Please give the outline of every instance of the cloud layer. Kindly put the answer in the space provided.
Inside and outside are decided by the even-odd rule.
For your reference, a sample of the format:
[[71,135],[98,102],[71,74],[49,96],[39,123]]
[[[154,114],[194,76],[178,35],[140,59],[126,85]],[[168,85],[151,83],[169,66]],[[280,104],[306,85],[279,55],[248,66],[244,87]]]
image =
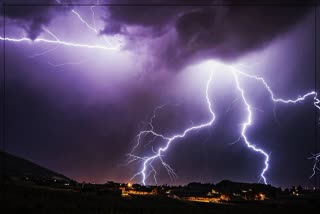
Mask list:
[[[174,31],[171,40],[160,41],[160,44],[162,52],[156,51],[157,58],[161,58],[164,64],[170,66],[181,66],[194,60],[212,57],[227,60],[231,60],[249,52],[261,48],[268,44],[274,39],[285,33],[305,16],[310,10],[312,5],[312,1],[306,1],[302,4],[298,1],[268,1],[266,6],[262,1],[238,1],[234,0],[216,1],[184,1],[176,0],[171,2],[172,6],[143,6],[109,7],[106,22],[106,27],[102,33],[111,34],[125,34],[139,39],[162,36],[170,31]],[[132,3],[138,4],[142,1],[125,1]],[[187,6],[188,4],[197,3],[198,5]],[[213,6],[205,5],[200,5],[203,4],[213,4]],[[161,1],[153,1],[156,4]],[[130,32],[131,28],[136,29]]]
[[[177,0],[167,2],[156,0],[145,4],[139,0],[122,1],[110,0],[99,3],[118,4],[131,4],[124,6],[102,6],[106,11],[104,19],[106,25],[100,34],[121,34],[130,39],[131,43],[145,39],[152,39],[164,37],[165,39],[158,39],[151,49],[158,49],[154,54],[163,65],[170,67],[182,66],[195,60],[212,57],[227,60],[231,60],[249,52],[260,48],[266,45],[275,38],[286,32],[307,14],[312,5],[312,0],[304,1],[303,5],[300,1],[291,1],[287,0],[277,1],[245,1],[233,0],[215,1],[205,0],[199,1],[189,0],[185,1]],[[41,3],[43,6],[7,6],[5,12],[7,17],[13,20],[26,31],[30,39],[35,39],[42,32],[42,27],[48,25],[54,17],[69,10],[69,6],[51,6],[58,3],[54,0],[31,0],[27,4]],[[11,0],[5,2],[12,4],[25,3],[20,0]],[[82,1],[68,1],[60,1],[66,3],[85,3]],[[172,36],[163,36],[171,32]],[[135,46],[131,44],[127,46]]]
[[[30,39],[34,39],[38,37],[41,33],[43,27],[48,25],[55,16],[60,15],[69,10],[67,6],[51,6],[58,3],[54,0],[41,0],[43,1],[35,0],[22,1],[20,0],[8,0],[6,1],[1,1],[9,5],[5,7],[5,11],[1,6],[1,15],[4,15],[11,20],[20,27],[24,29]],[[72,1],[64,1],[69,3]],[[22,5],[18,4],[24,4]]]

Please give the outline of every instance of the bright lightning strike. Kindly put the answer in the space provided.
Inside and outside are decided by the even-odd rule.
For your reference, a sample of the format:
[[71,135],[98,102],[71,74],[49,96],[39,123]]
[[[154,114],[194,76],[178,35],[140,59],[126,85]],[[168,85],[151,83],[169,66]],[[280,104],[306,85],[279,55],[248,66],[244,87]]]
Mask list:
[[5,37],[5,38],[0,36],[0,40],[5,41],[19,43],[26,42],[37,43],[41,43],[56,44],[70,47],[83,48],[93,49],[108,50],[118,50],[121,48],[118,46],[114,47],[110,47],[101,45],[97,45],[83,44],[79,43],[69,42],[58,40],[54,40],[41,38],[37,38],[34,40],[31,39],[27,37],[19,38],[11,38]]
[[[314,102],[314,106],[320,110],[320,101],[317,97],[317,93],[313,91],[309,92],[302,96],[298,96],[298,98],[294,99],[287,99],[275,98],[274,94],[271,89],[270,87],[263,78],[252,75],[250,75],[239,70],[231,66],[235,80],[236,78],[237,87],[241,92],[243,100],[245,103],[247,107],[248,114],[248,118],[247,122],[243,125],[242,133],[243,139],[244,139],[246,144],[252,149],[264,155],[265,157],[265,166],[263,170],[262,171],[261,176],[263,179],[265,184],[266,182],[265,172],[268,170],[269,164],[268,165],[269,159],[269,155],[267,155],[264,151],[260,149],[256,149],[254,145],[250,145],[247,140],[245,133],[247,126],[251,125],[251,117],[252,115],[250,105],[247,103],[245,98],[243,89],[241,88],[239,84],[239,80],[237,74],[239,74],[262,82],[262,83],[270,94],[272,102],[278,102],[286,104],[295,104],[299,102],[303,101],[308,97],[313,97]],[[319,161],[320,154],[319,154],[312,157],[315,161],[313,168],[313,173],[311,177],[316,173],[316,169],[318,169],[317,164]]]
[[247,113],[248,113],[247,116],[246,122],[243,123],[241,133],[243,139],[245,143],[248,147],[249,148],[261,154],[265,157],[264,163],[265,165],[260,175],[263,180],[265,184],[267,184],[267,180],[265,176],[265,174],[269,167],[269,155],[264,151],[260,148],[257,147],[257,146],[250,143],[247,136],[246,135],[247,128],[252,125],[252,114],[251,107],[246,98],[244,89],[240,86],[240,82],[236,73],[235,72],[231,72],[233,73],[237,88],[239,91],[241,95],[243,101],[246,107]]
[[274,94],[271,89],[270,87],[262,77],[258,77],[253,75],[250,75],[239,70],[234,67],[230,67],[234,70],[233,71],[244,76],[249,77],[247,78],[252,78],[256,80],[261,81],[262,83],[270,94],[271,98],[273,102],[278,102],[288,104],[294,104],[305,100],[307,97],[312,96],[314,100],[314,106],[320,110],[320,101],[318,97],[317,99],[317,93],[314,91],[309,92],[302,96],[298,96],[298,98],[294,99],[287,99],[275,98]]
[[[153,173],[155,182],[157,183],[156,177],[157,173],[152,164],[155,160],[160,160],[160,162],[167,171],[170,177],[173,175],[176,176],[172,168],[168,164],[164,162],[162,157],[169,148],[171,143],[177,139],[183,138],[190,132],[194,130],[199,130],[206,127],[211,126],[215,119],[215,117],[209,97],[209,88],[212,81],[213,72],[211,72],[206,87],[206,99],[208,107],[212,117],[209,122],[188,128],[182,134],[178,134],[171,137],[165,136],[156,132],[152,123],[156,116],[156,112],[164,106],[157,107],[154,111],[154,113],[149,123],[150,129],[141,131],[137,136],[137,143],[134,147],[129,155],[130,158],[129,163],[136,161],[143,161],[142,169],[134,175],[131,179],[141,176],[141,183],[145,185],[149,176]],[[260,174],[260,176],[264,183],[267,184],[267,179],[265,175],[269,168],[269,164],[270,156],[262,149],[250,142],[247,135],[247,130],[253,123],[253,114],[252,110],[253,108],[249,103],[247,98],[245,89],[241,86],[241,82],[239,78],[240,75],[244,77],[254,79],[262,83],[270,95],[272,102],[276,103],[278,102],[286,104],[295,104],[304,101],[307,97],[312,97],[314,106],[320,110],[320,102],[316,92],[312,91],[295,99],[288,99],[276,98],[271,88],[263,78],[248,74],[231,65],[220,64],[226,67],[233,75],[237,89],[241,95],[241,99],[245,106],[247,113],[246,120],[243,122],[241,130],[241,136],[236,142],[242,139],[247,147],[253,151],[260,154],[264,157],[264,166]],[[154,137],[149,143],[154,141],[156,138],[160,138],[166,142],[165,146],[155,151],[152,149],[154,155],[143,157],[138,156],[133,154],[138,147],[142,144],[142,141],[146,135],[150,135]],[[316,170],[320,170],[317,165],[319,161],[320,153],[310,158],[315,160],[312,177],[316,172]]]
[[[27,37],[17,38],[1,37],[0,35],[0,41],[5,41],[17,43],[27,42],[38,43],[43,43],[54,44],[58,45],[56,47],[38,54],[31,56],[32,58],[38,56],[43,55],[55,50],[59,45],[70,47],[85,48],[90,49],[111,50],[116,51],[120,50],[122,45],[120,41],[117,45],[111,45],[109,41],[107,40],[105,36],[103,36],[103,39],[109,44],[107,45],[96,45],[80,43],[64,41],[61,40],[54,35],[49,29],[44,28],[42,29],[55,39],[53,40],[54,39],[37,38],[33,40]],[[80,22],[84,23],[87,28],[91,30],[96,34],[98,34],[98,29],[97,31],[96,27],[91,27],[83,18],[77,11],[73,10],[70,11],[80,20]],[[91,9],[93,19],[95,16],[94,12],[93,10],[94,6],[92,6]],[[59,1],[57,1],[57,3],[62,3]],[[95,19],[94,21],[94,26],[95,24]],[[96,5],[99,3],[98,1]]]
[[[156,174],[156,170],[152,165],[153,161],[158,160],[160,161],[162,165],[167,171],[170,177],[175,177],[176,175],[174,171],[167,163],[163,161],[162,157],[164,153],[168,150],[170,146],[175,140],[183,138],[189,133],[195,130],[198,130],[212,125],[215,119],[215,115],[212,109],[212,105],[209,96],[209,90],[211,82],[212,82],[213,72],[210,72],[210,75],[206,85],[206,99],[209,111],[211,115],[211,119],[206,123],[195,126],[188,128],[181,133],[175,135],[171,137],[167,137],[154,131],[153,127],[152,122],[155,117],[156,111],[159,107],[155,110],[153,116],[150,121],[151,129],[142,131],[137,135],[138,143],[129,155],[132,158],[131,161],[139,160],[143,161],[143,166],[140,172],[136,173],[131,179],[133,179],[137,176],[141,175],[141,184],[145,185],[148,178],[153,172],[154,176],[154,180],[156,184],[158,182],[155,178]],[[153,151],[154,155],[147,157],[140,157],[132,154],[137,147],[140,143],[141,137],[143,137],[148,134],[153,136],[158,137],[166,141],[165,146],[160,148],[156,151]],[[148,174],[148,165],[152,169]]]
[[[235,72],[249,78],[252,78],[261,82],[265,87],[269,93],[273,102],[277,102],[287,104],[295,104],[303,101],[308,97],[312,97],[313,99],[313,103],[316,108],[320,110],[320,100],[318,97],[318,96],[317,92],[313,91],[307,93],[302,96],[299,96],[295,99],[287,99],[275,98],[274,94],[271,89],[270,87],[263,78],[252,75],[250,75],[234,68],[233,67],[234,72]],[[315,175],[317,170],[320,170],[318,166],[320,155],[320,153],[318,153],[309,158],[314,160],[313,170],[313,174],[309,177],[311,178]],[[266,168],[264,168],[262,176],[264,173]],[[268,166],[266,161],[266,166]]]

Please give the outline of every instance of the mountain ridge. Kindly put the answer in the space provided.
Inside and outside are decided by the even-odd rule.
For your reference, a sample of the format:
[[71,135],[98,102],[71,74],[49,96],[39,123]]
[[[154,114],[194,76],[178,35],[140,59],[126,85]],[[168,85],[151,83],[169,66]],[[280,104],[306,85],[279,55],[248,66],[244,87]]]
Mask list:
[[1,150],[0,151],[0,159],[1,163],[0,174],[3,175],[10,177],[29,177],[46,178],[62,180],[67,180],[69,181],[73,179],[71,179],[64,175],[53,171],[45,167],[39,165],[29,160],[19,157],[13,155],[8,153]]

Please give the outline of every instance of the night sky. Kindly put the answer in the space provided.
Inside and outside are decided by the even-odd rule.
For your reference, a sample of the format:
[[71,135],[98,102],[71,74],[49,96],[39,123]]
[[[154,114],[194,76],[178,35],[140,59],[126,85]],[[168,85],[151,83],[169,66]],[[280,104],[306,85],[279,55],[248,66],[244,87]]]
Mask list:
[[[79,181],[102,183],[109,181],[128,182],[133,175],[141,169],[142,163],[138,161],[128,164],[128,154],[136,143],[136,136],[140,130],[148,129],[148,122],[157,106],[165,105],[157,114],[153,124],[156,131],[169,136],[183,132],[187,127],[207,121],[210,116],[206,103],[205,90],[209,70],[219,69],[213,79],[209,94],[216,117],[212,126],[188,134],[184,139],[175,141],[162,157],[179,176],[175,180],[171,180],[165,169],[155,162],[158,184],[183,184],[193,181],[216,183],[224,179],[245,182],[258,182],[264,159],[261,155],[247,148],[242,139],[235,141],[241,136],[241,125],[246,118],[246,111],[233,79],[225,66],[214,68],[212,61],[235,66],[246,73],[264,78],[278,98],[294,99],[311,91],[320,91],[320,73],[317,87],[315,77],[320,65],[320,13],[310,1],[297,5],[300,1],[209,0],[197,1],[188,0],[154,1],[133,0],[129,1],[113,0],[106,1],[6,0],[10,5],[1,8],[1,38],[28,38],[35,41],[16,42],[10,41],[1,41],[1,65],[5,64],[5,78],[1,74],[1,112],[6,111],[2,114],[1,135],[5,129],[5,141],[2,148],[10,153],[27,159]],[[296,104],[274,104],[264,86],[254,79],[240,78],[253,111],[253,124],[248,128],[247,135],[251,142],[264,150],[270,157],[270,167],[265,176],[272,185],[285,187],[295,185],[312,186],[315,178],[308,179],[312,172],[313,161],[309,159],[315,151],[316,143],[320,149],[315,132],[320,133],[320,125],[316,126],[320,114],[314,106],[312,96]],[[35,42],[38,38],[109,47],[111,50]],[[153,153],[150,145],[142,145],[135,155],[145,156]],[[161,146],[163,142],[155,142],[154,147]],[[132,181],[140,183],[139,176]],[[154,184],[152,176],[147,183]],[[92,4],[85,6],[78,5],[84,3]],[[25,5],[13,6],[20,3]]]

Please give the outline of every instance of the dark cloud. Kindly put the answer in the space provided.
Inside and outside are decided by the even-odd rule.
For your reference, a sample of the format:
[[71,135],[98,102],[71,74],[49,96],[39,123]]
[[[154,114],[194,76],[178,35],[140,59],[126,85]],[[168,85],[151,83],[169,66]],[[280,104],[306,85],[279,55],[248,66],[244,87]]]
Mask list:
[[[145,1],[137,0],[124,0],[120,1],[115,0],[105,1],[105,3],[118,5],[119,3],[126,6],[107,6],[107,10],[108,12],[106,20],[106,26],[102,33],[110,33],[109,28],[114,29],[116,24],[118,27],[118,32],[114,31],[111,31],[112,34],[119,33],[132,34],[132,32],[128,32],[127,28],[133,26],[137,26],[149,29],[147,36],[157,37],[162,35],[168,31],[170,26],[174,25],[175,22],[178,17],[188,11],[192,10],[196,8],[202,8],[207,6],[201,6],[201,4],[209,4],[213,2],[212,0],[170,0],[172,1],[160,0]],[[133,34],[137,33],[139,37],[142,35],[138,32],[134,32]],[[196,3],[197,5],[192,5]]]
[[[163,35],[166,31],[169,24],[173,22],[179,13],[183,9],[180,7],[167,7],[147,6],[144,5],[140,6],[116,6],[108,7],[107,10],[106,24],[104,28],[101,33],[112,34],[125,34],[128,36],[142,36],[140,35],[156,37]],[[143,27],[138,30],[134,32],[130,31],[130,27]],[[139,4],[139,1],[125,1],[134,5]],[[141,33],[142,30],[146,30],[146,34]],[[119,3],[116,1],[111,1],[111,3]],[[156,3],[157,1],[153,2]]]
[[[5,16],[11,20],[13,20],[18,26],[22,27],[26,31],[29,38],[34,40],[42,31],[42,27],[48,25],[53,18],[59,13],[62,13],[68,10],[68,7],[62,6],[52,6],[59,3],[54,0],[30,0],[26,1],[18,0],[8,0],[3,2],[9,4],[5,9]],[[4,11],[1,7],[1,15],[3,15]],[[70,3],[72,1],[65,1]],[[24,4],[22,5],[18,4]]]
[[[225,60],[231,60],[251,51],[258,49],[265,46],[274,39],[286,32],[303,18],[312,7],[312,0],[302,2],[285,0],[275,1],[259,1],[249,0],[243,1],[235,0],[213,1],[186,1],[177,0],[169,2],[173,6],[163,6],[164,1],[153,1],[149,4],[154,4],[156,5],[131,6],[109,7],[106,28],[102,33],[121,34],[129,34],[131,38],[135,36],[141,38],[141,36],[152,37],[159,37],[173,29],[175,33],[171,40],[161,41],[161,53],[157,47],[157,58],[161,60],[164,64],[170,67],[181,66],[187,62],[189,63],[200,58],[213,57]],[[133,1],[121,1],[121,3],[141,4],[141,1],[135,0]],[[140,27],[140,31],[128,32],[129,27]],[[147,29],[147,33],[140,33]]]
[[[121,1],[112,0],[108,1],[100,1],[100,3],[117,4],[123,4],[127,6],[106,6],[105,28],[100,33],[105,34],[125,34],[133,43],[135,39],[160,37],[173,30],[176,34],[172,41],[161,42],[161,52],[155,53],[161,62],[170,67],[174,65],[182,66],[186,61],[195,60],[200,57],[213,57],[227,59],[233,59],[251,51],[262,47],[281,34],[286,32],[306,14],[314,1],[308,0],[303,2],[294,0],[263,1],[247,0],[223,0],[219,1],[207,0],[181,0],[165,1],[155,0],[146,2],[139,0],[127,0]],[[33,0],[26,2],[19,0],[9,0],[5,3],[14,4],[30,4],[30,6],[7,6],[5,12],[7,17],[13,20],[27,32],[29,38],[34,39],[42,32],[42,27],[48,25],[57,14],[69,10],[68,6],[51,6],[59,3],[55,0]],[[93,3],[89,2],[66,0],[62,3]],[[33,4],[42,4],[39,7]]]
[[[311,7],[305,6],[291,6],[285,7],[284,6],[247,6],[243,7],[239,6],[219,7],[212,7],[186,13],[177,20],[176,29],[179,40],[179,45],[183,52],[173,53],[174,57],[180,59],[192,56],[201,53],[211,56],[226,59],[232,59],[248,52],[262,47],[281,34],[286,32],[304,16]],[[231,3],[237,1],[230,1]]]

